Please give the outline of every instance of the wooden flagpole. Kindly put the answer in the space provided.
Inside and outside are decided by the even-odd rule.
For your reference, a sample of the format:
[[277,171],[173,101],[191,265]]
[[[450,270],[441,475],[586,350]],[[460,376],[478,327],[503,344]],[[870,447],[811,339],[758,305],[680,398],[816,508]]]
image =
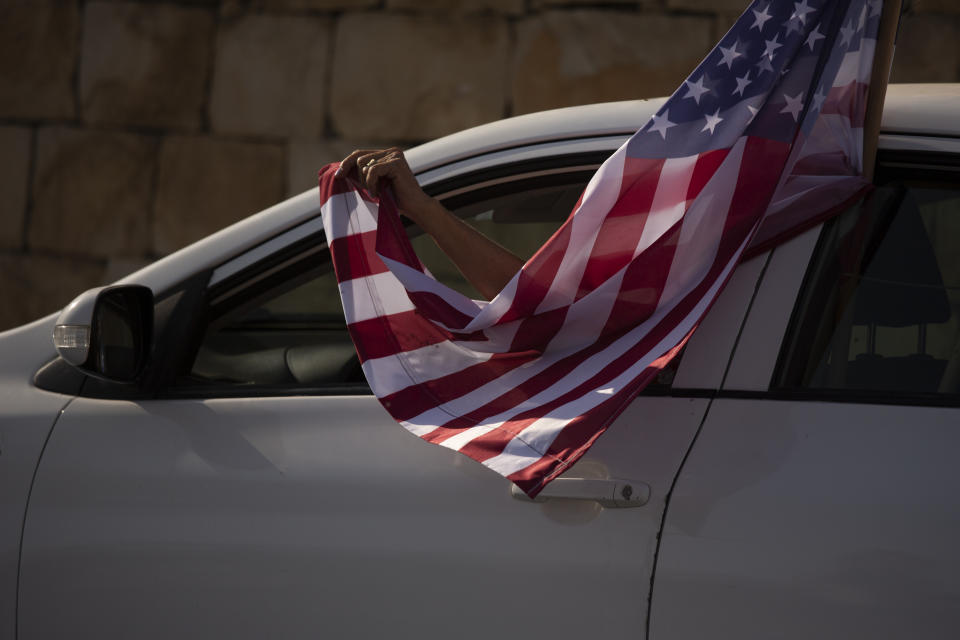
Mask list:
[[864,147],[863,156],[864,166],[863,175],[867,180],[872,181],[876,163],[876,156],[884,102],[893,58],[895,41],[902,5],[901,0],[884,0],[877,38],[877,43],[873,61],[865,115],[863,141]]

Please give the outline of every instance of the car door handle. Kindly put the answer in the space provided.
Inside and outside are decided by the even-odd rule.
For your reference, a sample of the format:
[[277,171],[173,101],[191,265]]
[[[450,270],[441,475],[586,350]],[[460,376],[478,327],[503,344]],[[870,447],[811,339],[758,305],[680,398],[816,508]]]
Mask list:
[[517,485],[511,485],[511,497],[522,501],[542,503],[552,499],[585,500],[593,500],[606,507],[621,508],[643,506],[650,498],[650,487],[646,483],[619,479],[569,478],[557,478],[547,485],[535,498],[531,499]]

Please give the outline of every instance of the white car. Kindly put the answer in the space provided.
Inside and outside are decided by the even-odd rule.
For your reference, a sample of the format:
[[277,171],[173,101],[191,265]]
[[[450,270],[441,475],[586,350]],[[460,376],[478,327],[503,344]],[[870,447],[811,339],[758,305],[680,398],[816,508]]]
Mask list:
[[[507,481],[457,453],[422,442],[393,422],[366,387],[344,324],[313,191],[292,198],[171,255],[109,287],[84,294],[62,312],[0,335],[0,639],[97,638],[651,638],[953,638],[960,629],[960,122],[960,85],[893,86],[888,93],[874,194],[863,204],[741,265],[674,367],[638,398],[585,457],[535,503],[516,497]],[[639,101],[570,108],[504,120],[411,149],[407,157],[427,190],[517,252],[529,254],[568,213],[593,169],[663,102]],[[416,245],[435,275],[456,281],[427,240]],[[625,482],[645,498],[622,505],[614,497]]]

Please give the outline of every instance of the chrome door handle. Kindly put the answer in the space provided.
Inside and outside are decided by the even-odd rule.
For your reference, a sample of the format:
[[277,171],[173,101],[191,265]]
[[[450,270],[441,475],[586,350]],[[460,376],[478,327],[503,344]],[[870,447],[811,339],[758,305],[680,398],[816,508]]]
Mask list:
[[556,478],[532,500],[515,485],[511,485],[511,497],[523,501],[541,503],[552,499],[593,500],[606,507],[621,508],[643,506],[650,498],[650,487],[646,483],[619,479],[567,478]]

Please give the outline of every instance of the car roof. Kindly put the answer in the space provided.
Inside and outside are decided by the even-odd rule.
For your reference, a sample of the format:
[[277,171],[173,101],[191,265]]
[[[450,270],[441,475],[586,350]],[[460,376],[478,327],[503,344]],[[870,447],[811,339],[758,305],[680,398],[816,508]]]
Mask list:
[[[413,148],[405,153],[412,168],[419,174],[444,165],[449,166],[465,159],[519,147],[586,138],[603,141],[602,148],[609,148],[610,138],[622,139],[637,130],[667,99],[655,99],[604,103],[571,107],[518,116],[468,129]],[[158,293],[190,274],[215,267],[270,238],[286,232],[315,218],[320,210],[316,190],[312,189],[242,220],[168,256],[124,278],[119,282],[145,284]],[[956,117],[956,105],[960,97],[960,84],[930,84],[926,85],[890,85],[885,102],[883,129],[889,133],[924,136],[960,137],[960,118]]]
[[[410,165],[420,172],[471,156],[515,147],[567,139],[613,135],[630,135],[646,122],[668,98],[651,99],[601,103],[563,108],[513,117],[468,129],[424,144],[405,152]],[[957,116],[957,105],[960,100],[960,84],[902,84],[888,86],[881,129],[888,133],[960,136],[960,120]]]

